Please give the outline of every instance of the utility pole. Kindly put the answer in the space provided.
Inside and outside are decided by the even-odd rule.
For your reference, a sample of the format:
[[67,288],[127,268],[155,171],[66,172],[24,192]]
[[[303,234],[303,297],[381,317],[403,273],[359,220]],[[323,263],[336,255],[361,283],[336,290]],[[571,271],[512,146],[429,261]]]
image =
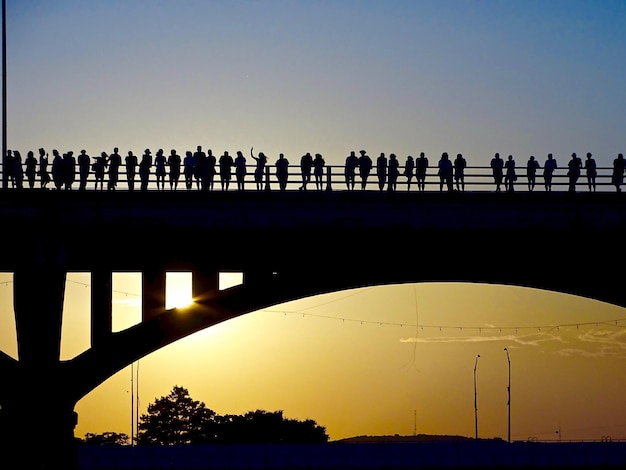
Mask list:
[[133,363],[131,363],[130,385],[131,391],[130,389],[131,399],[131,432],[130,441],[131,441],[130,445],[134,447],[134,431],[135,423],[134,414],[135,410],[134,403],[134,386],[133,382],[134,370]]
[[511,441],[511,384],[511,375],[510,368],[511,366],[509,353],[507,348],[504,348],[505,353],[506,351],[508,366],[508,383],[507,387],[508,397],[507,403],[508,409],[508,429],[507,438],[509,444]]
[[6,74],[6,0],[2,0],[2,176],[2,189],[6,189],[8,185],[8,176],[6,170],[7,140],[7,88],[6,83],[7,79]]
[[475,426],[475,438],[478,439],[478,425],[477,404],[477,385],[476,376],[478,359],[481,355],[476,355],[474,369],[474,404]]

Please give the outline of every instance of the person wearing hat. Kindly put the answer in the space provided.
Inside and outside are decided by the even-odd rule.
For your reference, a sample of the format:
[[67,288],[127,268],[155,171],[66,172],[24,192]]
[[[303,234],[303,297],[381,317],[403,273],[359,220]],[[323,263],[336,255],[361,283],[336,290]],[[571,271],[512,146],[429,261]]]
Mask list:
[[80,155],[78,156],[77,161],[79,169],[79,190],[85,190],[90,169],[91,163],[91,159],[84,149],[80,151]]
[[371,171],[373,164],[372,160],[367,154],[365,150],[360,150],[360,155],[358,158],[358,162],[359,172],[361,180],[361,189],[364,190],[366,186],[367,180]]
[[140,187],[140,191],[147,191],[148,187],[150,172],[152,165],[152,157],[150,149],[145,149],[143,156],[139,165]]

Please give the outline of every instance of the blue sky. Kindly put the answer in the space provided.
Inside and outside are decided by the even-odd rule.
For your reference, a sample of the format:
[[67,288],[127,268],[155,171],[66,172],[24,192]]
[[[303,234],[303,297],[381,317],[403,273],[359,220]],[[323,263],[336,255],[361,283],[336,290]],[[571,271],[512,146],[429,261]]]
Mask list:
[[424,151],[434,159],[444,152],[465,154],[470,164],[485,164],[496,151],[524,162],[532,153],[542,162],[550,151],[564,164],[571,152],[592,152],[600,165],[608,165],[624,149],[626,94],[623,85],[626,50],[626,5],[621,1],[257,1],[34,1],[8,1],[8,146],[23,151],[42,147],[98,153],[116,146],[139,153],[145,148],[192,150],[199,144],[220,154],[225,150],[264,151],[272,161],[282,152],[295,163],[306,151],[322,153],[329,163],[342,163],[350,150],[366,149],[372,155],[395,152],[401,159]]

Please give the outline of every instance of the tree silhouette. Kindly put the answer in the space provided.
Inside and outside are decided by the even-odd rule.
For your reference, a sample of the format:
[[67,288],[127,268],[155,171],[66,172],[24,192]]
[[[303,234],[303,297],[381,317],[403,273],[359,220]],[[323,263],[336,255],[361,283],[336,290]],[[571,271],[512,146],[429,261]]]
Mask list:
[[138,444],[153,444],[168,445],[189,444],[209,441],[208,436],[203,435],[204,430],[212,427],[208,424],[214,420],[215,412],[207,408],[204,403],[191,399],[188,390],[183,387],[175,386],[169,395],[160,398],[148,406],[148,413],[141,416],[138,428]]
[[129,445],[129,436],[124,433],[109,432],[105,432],[101,434],[87,433],[85,434],[84,443],[90,445],[103,445],[107,444],[122,445]]
[[324,427],[309,419],[302,421],[284,418],[282,411],[269,412],[264,410],[257,410],[243,415],[228,415],[217,418],[216,434],[216,441],[220,443],[253,443],[257,444],[282,443],[320,443],[329,441]]
[[144,445],[168,445],[222,443],[320,443],[329,441],[325,427],[318,425],[314,420],[308,419],[304,421],[283,418],[283,411],[270,412],[263,410],[258,410],[241,415],[230,415],[220,416],[208,408],[201,402],[193,400],[189,395],[188,390],[175,385],[169,395],[157,399],[148,406],[148,413],[141,416],[139,426],[137,442]]

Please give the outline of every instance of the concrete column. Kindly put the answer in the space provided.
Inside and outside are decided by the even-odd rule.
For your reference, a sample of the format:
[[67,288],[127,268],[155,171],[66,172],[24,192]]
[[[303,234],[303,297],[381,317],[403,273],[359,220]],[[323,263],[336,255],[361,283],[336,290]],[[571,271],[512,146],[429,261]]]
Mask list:
[[14,307],[19,359],[22,364],[36,364],[45,369],[48,365],[58,363],[60,356],[61,328],[65,288],[66,272],[60,268],[44,265],[38,265],[34,268],[20,268],[14,272]]
[[112,272],[108,269],[99,269],[91,272],[91,346],[97,346],[111,334],[112,328]]
[[166,280],[166,272],[164,268],[157,268],[151,267],[142,271],[142,321],[148,320],[164,312],[165,308]]

